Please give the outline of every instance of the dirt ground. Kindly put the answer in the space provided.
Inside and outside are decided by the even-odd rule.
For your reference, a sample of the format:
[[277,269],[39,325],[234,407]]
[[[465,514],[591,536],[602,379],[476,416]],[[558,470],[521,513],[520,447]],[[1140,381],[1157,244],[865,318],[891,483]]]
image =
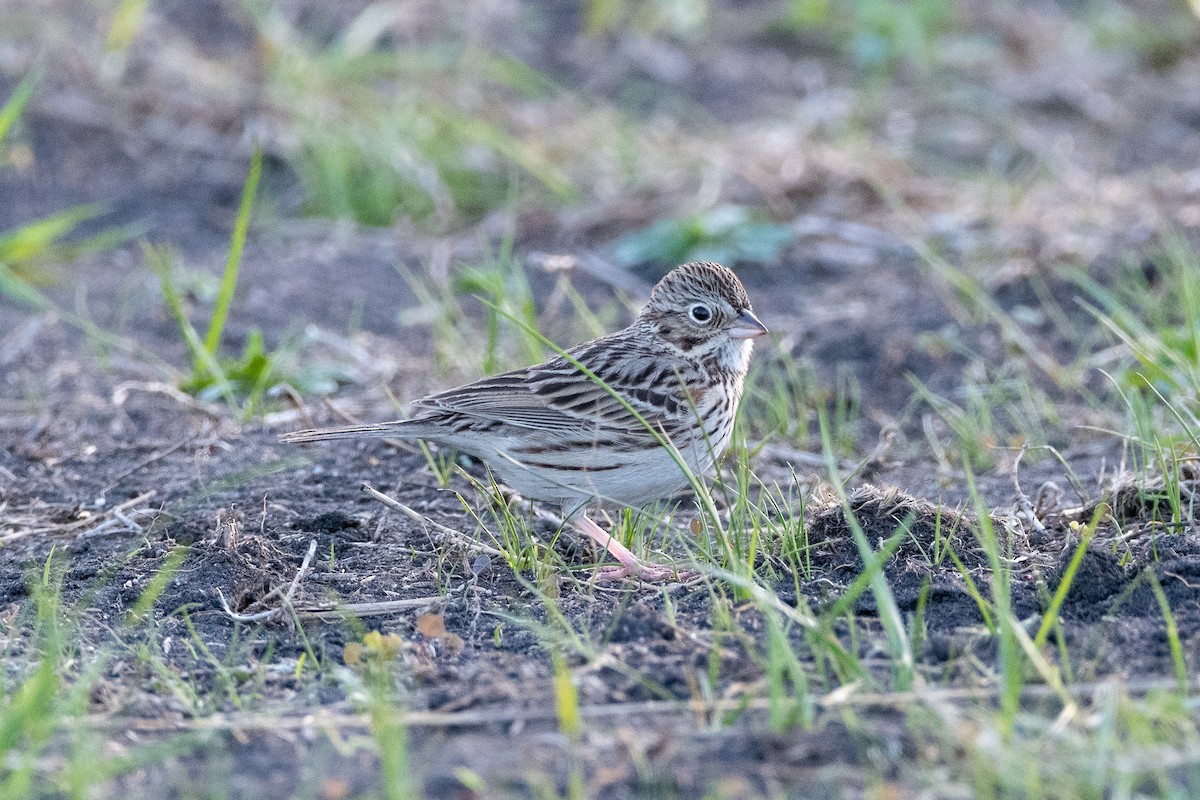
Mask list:
[[[307,422],[291,402],[249,422],[172,389],[168,366],[185,367],[187,352],[137,242],[51,269],[48,296],[132,345],[107,346],[58,314],[0,300],[0,619],[20,620],[47,559],[63,571],[62,604],[96,670],[86,709],[108,755],[159,743],[164,749],[104,784],[99,797],[377,797],[381,762],[362,742],[362,679],[344,653],[371,629],[396,635],[411,766],[426,797],[566,796],[575,769],[593,797],[852,797],[905,777],[901,762],[916,745],[911,726],[889,703],[818,709],[812,725],[776,732],[753,701],[764,675],[758,651],[716,619],[715,603],[751,636],[765,624],[753,605],[717,599],[705,584],[595,586],[577,578],[598,556],[568,534],[554,545],[573,573],[550,579],[525,573],[373,500],[364,481],[472,541],[489,541],[463,503],[487,520],[487,506],[461,474],[442,487],[419,452],[370,441],[290,448],[277,437]],[[509,42],[534,68],[615,104],[636,83],[645,120],[677,104],[747,146],[719,182],[722,199],[766,204],[800,232],[778,261],[738,269],[771,336],[757,351],[762,363],[802,359],[831,394],[840,375],[858,381],[862,414],[845,462],[866,464],[849,482],[851,504],[871,543],[884,542],[904,519],[913,527],[884,572],[903,615],[925,614],[917,671],[933,685],[971,691],[998,654],[960,568],[926,558],[939,528],[960,517],[963,569],[985,585],[988,562],[967,531],[974,513],[964,473],[941,465],[926,436],[930,413],[913,402],[912,378],[949,397],[967,382],[971,360],[947,340],[1002,362],[1014,345],[923,261],[915,243],[935,240],[951,265],[982,269],[982,285],[1042,351],[1066,366],[1081,347],[1034,313],[1048,293],[1075,325],[1093,327],[1066,269],[1078,266],[1103,283],[1165,229],[1194,234],[1200,219],[1200,48],[1195,36],[1165,65],[1069,44],[1064,9],[1036,4],[1003,10],[970,7],[1000,31],[1005,59],[974,61],[955,79],[986,94],[987,104],[890,85],[858,121],[870,146],[846,145],[839,134],[812,134],[796,178],[780,179],[779,164],[807,119],[797,99],[833,115],[857,79],[836,57],[758,34],[764,3],[716,7],[720,33],[697,45],[582,37],[577,13],[550,3],[544,26]],[[220,273],[249,156],[245,127],[267,115],[251,88],[207,109],[155,65],[155,47],[252,69],[256,39],[234,3],[153,3],[153,24],[120,85],[84,81],[73,62],[48,58],[44,83],[21,124],[36,167],[0,171],[0,231],[84,201],[107,204],[106,224],[138,223],[149,241],[171,243],[192,270]],[[1168,599],[1189,667],[1200,667],[1200,530],[1191,517],[1176,526],[1138,492],[1115,493],[1130,454],[1095,411],[1040,376],[1062,419],[1048,436],[1063,460],[1029,453],[1014,475],[1016,449],[1001,449],[977,479],[983,498],[1014,546],[1012,605],[1019,620],[1040,615],[1098,501],[1110,503],[1119,522],[1099,531],[1060,612],[1076,681],[1171,679],[1174,658],[1149,570]],[[434,252],[472,259],[501,223],[437,237],[405,224],[378,230],[296,215],[298,186],[285,161],[268,150],[266,190],[275,207],[255,217],[226,342],[237,353],[253,327],[273,345],[309,325],[331,337],[314,351],[352,374],[329,398],[305,397],[305,412],[324,424],[345,415],[384,420],[406,402],[453,379],[433,368],[430,326],[406,324],[399,313],[420,303],[394,265],[426,270]],[[531,253],[601,253],[614,236],[665,215],[690,189],[685,186],[519,218],[515,247],[543,304],[557,281]],[[828,608],[863,567],[838,503],[807,505],[809,575],[780,574],[773,589],[784,602]],[[296,586],[295,607],[413,600],[404,610],[356,619],[234,621],[228,612],[257,613],[295,576],[314,542],[311,570]],[[578,743],[559,726],[549,633],[563,619],[592,649],[569,659],[587,724]],[[751,463],[758,475],[816,492],[826,477],[815,432],[804,442],[767,442]],[[1009,172],[1048,171],[1005,206],[969,176],[1002,158]],[[611,277],[579,268],[572,283],[597,309],[625,296]],[[881,627],[870,592],[851,609],[866,664]],[[29,48],[8,40],[0,64],[0,95],[6,96],[33,58]],[[183,558],[136,633],[127,620],[152,581]],[[1037,525],[1011,524],[1023,496],[1040,502]],[[309,12],[318,28],[337,30],[352,10]],[[701,693],[724,704],[719,715],[688,708]],[[420,629],[427,613],[443,619],[447,636]],[[6,626],[8,659],[29,651]],[[673,525],[683,527],[694,510],[685,497]],[[629,276],[634,301],[648,283]]]

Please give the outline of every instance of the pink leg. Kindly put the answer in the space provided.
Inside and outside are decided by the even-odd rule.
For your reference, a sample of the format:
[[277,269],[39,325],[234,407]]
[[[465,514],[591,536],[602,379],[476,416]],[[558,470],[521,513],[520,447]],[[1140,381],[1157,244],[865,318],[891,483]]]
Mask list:
[[601,581],[614,581],[633,576],[648,582],[656,582],[668,580],[680,575],[676,570],[644,564],[632,552],[584,513],[572,520],[577,530],[593,539],[619,561],[621,566],[617,567],[605,567],[598,570],[594,579]]

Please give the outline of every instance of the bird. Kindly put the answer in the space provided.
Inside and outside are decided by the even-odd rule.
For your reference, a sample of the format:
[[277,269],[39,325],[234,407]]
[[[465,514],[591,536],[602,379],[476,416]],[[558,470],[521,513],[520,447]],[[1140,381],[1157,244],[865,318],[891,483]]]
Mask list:
[[619,564],[598,569],[596,579],[662,581],[678,574],[671,569],[643,562],[588,515],[606,502],[636,509],[679,493],[712,467],[729,445],[755,339],[769,332],[755,315],[743,284],[731,269],[710,261],[693,261],[674,268],[653,287],[647,303],[629,327],[567,349],[546,362],[490,376],[416,400],[417,413],[411,418],[372,424],[298,431],[281,437],[288,444],[368,437],[422,440],[447,446],[481,460],[501,482],[523,497],[561,506],[563,518],[610,553]]

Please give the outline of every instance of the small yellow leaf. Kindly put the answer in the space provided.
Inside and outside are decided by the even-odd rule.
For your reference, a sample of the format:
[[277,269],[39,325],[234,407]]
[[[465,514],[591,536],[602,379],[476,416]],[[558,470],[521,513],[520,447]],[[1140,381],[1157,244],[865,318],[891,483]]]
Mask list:
[[381,657],[386,660],[392,660],[397,657],[404,647],[405,643],[402,637],[393,632],[382,636],[378,652]]
[[343,653],[343,661],[346,665],[351,666],[357,665],[361,660],[363,653],[363,645],[357,642],[351,642],[345,645]]
[[418,617],[416,624],[418,631],[427,638],[435,639],[440,638],[446,635],[446,630],[444,618],[438,614],[424,614]]

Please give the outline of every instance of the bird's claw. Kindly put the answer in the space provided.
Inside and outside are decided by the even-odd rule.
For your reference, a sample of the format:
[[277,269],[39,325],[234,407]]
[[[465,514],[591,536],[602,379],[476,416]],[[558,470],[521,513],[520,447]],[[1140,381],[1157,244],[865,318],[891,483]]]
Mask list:
[[615,582],[631,578],[635,578],[642,582],[653,583],[658,583],[670,581],[681,581],[689,579],[694,574],[670,568],[644,564],[640,562],[629,564],[623,564],[598,568],[594,574],[592,581],[603,583]]

